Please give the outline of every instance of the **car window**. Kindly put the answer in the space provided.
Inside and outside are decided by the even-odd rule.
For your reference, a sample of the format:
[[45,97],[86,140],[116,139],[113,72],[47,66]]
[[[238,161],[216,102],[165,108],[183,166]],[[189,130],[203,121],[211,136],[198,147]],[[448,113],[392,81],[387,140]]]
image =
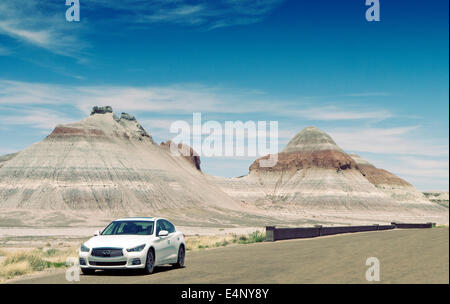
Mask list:
[[175,228],[173,224],[172,224],[168,221],[167,220],[163,220],[163,224],[165,228],[165,230],[166,230],[170,233],[171,233],[175,232]]
[[166,230],[164,226],[163,227],[163,222],[162,220],[158,220],[156,226],[156,236],[158,236],[159,232],[162,230]]
[[124,222],[118,227],[117,234],[136,234],[136,229],[137,231],[136,225],[133,223],[128,223]]
[[102,233],[102,235],[116,235],[125,234],[130,235],[128,234],[137,235],[149,235],[153,234],[154,221],[115,221],[108,225]]

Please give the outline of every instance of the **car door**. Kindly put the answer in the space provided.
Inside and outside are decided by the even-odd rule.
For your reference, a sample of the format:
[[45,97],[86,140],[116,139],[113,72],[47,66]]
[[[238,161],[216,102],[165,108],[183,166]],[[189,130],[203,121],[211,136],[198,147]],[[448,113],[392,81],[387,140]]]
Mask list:
[[170,223],[170,222],[166,220],[162,220],[162,223],[164,227],[169,233],[168,237],[169,239],[169,243],[168,256],[167,258],[173,262],[176,262],[178,257],[178,251],[179,237],[177,241],[177,237],[174,225]]
[[159,219],[156,223],[154,247],[155,247],[156,259],[157,264],[162,264],[167,263],[168,259],[169,256],[171,252],[170,249],[170,239],[169,235],[167,236],[158,236],[159,232],[162,230],[166,230],[164,224],[163,225],[163,220]]

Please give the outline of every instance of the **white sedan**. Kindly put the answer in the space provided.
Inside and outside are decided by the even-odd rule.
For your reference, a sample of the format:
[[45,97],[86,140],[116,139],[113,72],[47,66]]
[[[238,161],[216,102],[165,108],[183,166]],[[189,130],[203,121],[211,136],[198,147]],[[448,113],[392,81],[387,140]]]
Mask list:
[[185,241],[183,233],[176,231],[175,226],[167,220],[162,218],[139,218],[126,218],[118,219],[110,223],[102,232],[98,231],[91,239],[81,245],[79,252],[79,262],[81,270],[84,274],[93,274],[96,269],[143,269],[145,273],[149,274],[153,272],[155,266],[166,264],[171,264],[176,267],[180,268],[184,266],[185,254]]

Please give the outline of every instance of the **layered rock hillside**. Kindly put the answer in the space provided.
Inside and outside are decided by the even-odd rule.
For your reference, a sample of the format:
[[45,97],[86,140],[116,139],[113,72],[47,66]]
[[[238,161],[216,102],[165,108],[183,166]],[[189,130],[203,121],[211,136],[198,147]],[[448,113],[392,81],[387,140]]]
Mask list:
[[11,153],[13,154],[8,154],[1,156],[0,157],[0,168],[8,161],[15,157],[18,153]]
[[278,160],[275,166],[271,167],[260,167],[260,159],[269,159],[269,156],[262,157],[254,162],[250,167],[250,172],[270,171],[274,172],[278,171],[289,172],[312,168],[334,169],[338,170],[357,169],[356,161],[339,148],[329,135],[314,127],[307,127],[296,135],[278,155]]
[[170,149],[172,144],[174,145],[178,153],[190,162],[197,170],[201,171],[200,162],[201,164],[200,157],[192,148],[187,145],[180,143],[177,144],[172,142],[173,141],[169,140],[166,142],[161,142],[160,146],[165,148]]
[[377,168],[367,161],[358,155],[354,154],[349,155],[355,160],[359,170],[367,180],[380,190],[384,192],[395,200],[406,202],[419,202],[426,203],[428,202],[425,196],[412,185],[399,177],[386,170]]
[[56,126],[50,135],[5,161],[0,169],[0,209],[73,210],[118,214],[159,215],[168,214],[175,218],[181,218],[196,220],[201,219],[207,221],[214,218],[226,221],[233,210],[240,211],[240,207],[236,202],[207,180],[199,168],[199,160],[194,162],[183,157],[174,156],[167,148],[155,144],[151,136],[137,121],[132,115],[123,112],[120,117],[116,116],[110,107],[94,107],[90,116],[79,122]]
[[449,192],[447,191],[426,191],[428,192],[423,192],[424,196],[429,200],[434,203],[438,204],[446,208],[449,208]]
[[448,214],[442,213],[442,209],[431,204],[411,185],[391,173],[374,167],[360,158],[348,154],[338,147],[331,137],[316,127],[307,127],[295,136],[277,156],[278,160],[275,166],[266,168],[260,165],[260,160],[267,160],[269,155],[258,159],[250,166],[248,175],[238,178],[214,178],[223,190],[231,196],[251,205],[255,205],[260,208],[302,215],[314,219],[319,218],[333,220],[337,217],[344,218],[357,218],[362,221],[375,221],[382,218],[399,219],[413,219],[418,220],[424,216],[430,219],[438,219],[443,222],[448,221]]

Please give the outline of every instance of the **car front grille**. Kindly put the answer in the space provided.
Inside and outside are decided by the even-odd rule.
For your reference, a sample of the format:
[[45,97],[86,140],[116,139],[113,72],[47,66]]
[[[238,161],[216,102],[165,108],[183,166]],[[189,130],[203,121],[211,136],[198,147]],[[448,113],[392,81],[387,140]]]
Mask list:
[[91,255],[97,257],[119,257],[123,256],[123,252],[122,248],[93,248]]
[[89,261],[89,264],[93,266],[121,266],[126,265],[126,261],[122,261],[106,262],[93,261]]

